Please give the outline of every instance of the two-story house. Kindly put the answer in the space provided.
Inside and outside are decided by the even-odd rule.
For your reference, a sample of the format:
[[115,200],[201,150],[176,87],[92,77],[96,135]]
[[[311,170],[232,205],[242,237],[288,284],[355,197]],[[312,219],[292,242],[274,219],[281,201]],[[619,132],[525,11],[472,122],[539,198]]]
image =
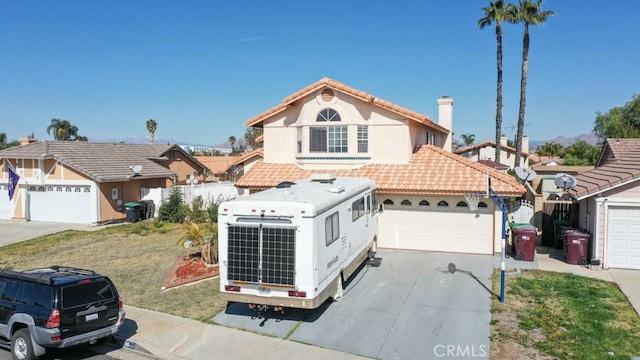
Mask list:
[[[468,159],[475,161],[484,161],[488,160],[495,161],[496,141],[485,141],[455,151],[455,153]],[[511,169],[515,169],[516,149],[508,145],[507,136],[502,136],[500,140],[500,163]],[[523,136],[522,141],[522,151],[520,157],[520,166],[528,169],[530,156],[529,149],[529,139],[527,136]]]
[[439,118],[437,124],[427,116],[410,110],[328,78],[324,78],[285,98],[281,103],[247,121],[247,126],[263,128],[264,158],[247,171],[235,185],[255,191],[272,187],[283,181],[295,181],[309,176],[315,172],[330,172],[340,176],[359,176],[374,179],[378,187],[378,200],[386,209],[380,217],[378,246],[392,248],[489,254],[500,251],[501,214],[490,199],[482,199],[477,211],[470,211],[463,194],[472,192],[485,193],[488,175],[494,188],[501,196],[518,196],[524,193],[524,188],[513,177],[451,153],[452,139],[453,99],[449,97],[438,98]]

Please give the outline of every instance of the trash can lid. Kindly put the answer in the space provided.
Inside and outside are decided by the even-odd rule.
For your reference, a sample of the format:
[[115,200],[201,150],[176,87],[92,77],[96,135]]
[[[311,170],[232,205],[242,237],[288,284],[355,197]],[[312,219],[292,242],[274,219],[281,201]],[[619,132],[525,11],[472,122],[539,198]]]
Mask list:
[[141,204],[137,202],[128,202],[124,204],[126,208],[127,207],[134,207],[141,206]]
[[537,234],[537,229],[533,226],[530,225],[526,226],[522,226],[514,227],[513,230],[514,233],[519,233],[517,234],[524,233],[530,233]]
[[509,224],[511,228],[522,227],[534,227],[529,223],[521,223],[511,222]]

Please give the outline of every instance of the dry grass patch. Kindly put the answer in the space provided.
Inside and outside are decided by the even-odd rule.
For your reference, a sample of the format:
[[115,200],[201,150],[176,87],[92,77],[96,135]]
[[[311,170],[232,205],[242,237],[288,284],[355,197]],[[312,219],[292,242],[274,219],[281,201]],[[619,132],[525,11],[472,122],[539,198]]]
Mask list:
[[91,269],[109,276],[114,281],[126,304],[208,322],[215,314],[223,309],[225,304],[220,300],[218,288],[219,283],[216,279],[166,291],[161,290],[162,285],[176,258],[186,254],[186,250],[176,244],[182,236],[184,231],[182,227],[170,224],[155,225],[152,221],[134,224],[120,225],[93,232],[67,231],[3,247],[0,253],[0,267],[19,270],[52,265],[63,265]]

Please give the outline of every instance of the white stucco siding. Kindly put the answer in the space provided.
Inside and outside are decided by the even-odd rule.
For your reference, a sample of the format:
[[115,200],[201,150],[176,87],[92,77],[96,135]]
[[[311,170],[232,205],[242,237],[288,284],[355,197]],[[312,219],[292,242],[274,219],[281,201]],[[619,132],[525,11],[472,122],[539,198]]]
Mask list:
[[[419,206],[420,199],[407,197],[413,205],[400,205],[404,198],[394,197],[394,205],[385,205],[385,210],[379,219],[379,231],[378,246],[384,248],[408,249],[415,250],[486,254],[492,254],[500,249],[494,249],[496,240],[493,207],[481,208],[477,211],[471,211],[466,207],[456,207],[456,203],[463,198],[451,198],[446,200],[449,204],[449,208],[437,207],[439,199],[435,198],[429,199],[430,206]],[[380,201],[389,198],[381,194]]]
[[297,128],[293,126],[287,127],[282,127],[275,124],[264,125],[264,141],[263,145],[264,151],[264,163],[294,163],[297,151]]
[[11,219],[12,215],[13,206],[8,197],[7,183],[0,183],[0,220],[6,220]]

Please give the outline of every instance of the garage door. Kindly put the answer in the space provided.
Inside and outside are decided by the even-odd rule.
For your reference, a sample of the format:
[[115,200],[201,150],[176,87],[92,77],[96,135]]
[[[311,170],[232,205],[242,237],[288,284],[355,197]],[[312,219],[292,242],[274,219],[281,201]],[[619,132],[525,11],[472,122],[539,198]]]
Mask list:
[[608,213],[607,240],[607,266],[617,268],[640,269],[640,207],[609,207]]
[[10,203],[8,196],[7,184],[0,184],[0,220],[6,220],[11,219],[12,215],[11,211],[12,211],[11,201]]
[[418,250],[437,251],[483,254],[493,254],[493,213],[489,210],[481,209],[477,212],[471,212],[467,208],[444,210],[431,210],[402,209],[386,207],[379,219],[379,233],[378,246],[390,248]]
[[29,190],[29,210],[30,220],[35,221],[44,221],[74,223],[92,223],[97,222],[97,214],[95,202],[95,194],[89,186],[47,186],[43,192],[40,186],[37,191]]

